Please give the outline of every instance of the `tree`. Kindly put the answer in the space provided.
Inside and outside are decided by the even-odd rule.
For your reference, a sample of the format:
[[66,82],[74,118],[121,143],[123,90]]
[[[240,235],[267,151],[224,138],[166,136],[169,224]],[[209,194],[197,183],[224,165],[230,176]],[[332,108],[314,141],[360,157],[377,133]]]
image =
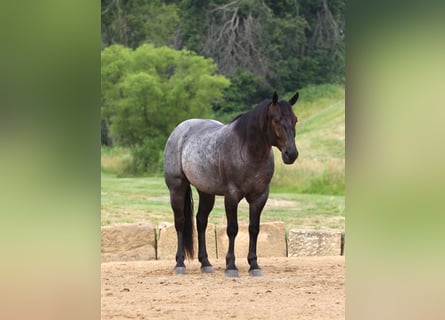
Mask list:
[[218,65],[218,70],[225,75],[233,75],[239,70],[248,71],[256,76],[265,77],[269,71],[267,58],[264,53],[263,43],[266,36],[265,30],[268,22],[271,16],[271,10],[260,0],[236,0],[223,5],[215,5],[207,13],[206,29],[207,31],[201,44],[200,50],[204,55],[214,58]]
[[108,124],[113,143],[131,147],[134,151],[135,161],[141,162],[135,171],[144,171],[149,170],[151,165],[159,160],[159,156],[169,134],[178,123],[190,117],[207,117],[211,115],[212,106],[222,98],[222,90],[231,84],[228,79],[216,74],[216,67],[212,60],[204,58],[186,50],[179,51],[166,47],[157,48],[149,44],[145,44],[134,50],[118,45],[113,45],[102,51],[102,116]]
[[248,111],[258,103],[264,99],[270,97],[270,90],[265,94],[259,90],[261,81],[261,79],[248,72],[239,71],[230,78],[231,82],[230,86],[224,90],[224,100],[212,107],[216,117],[221,121],[226,122],[232,121],[233,117],[241,113]]
[[102,42],[104,47],[114,44],[122,44],[128,47],[135,48],[144,43],[149,42],[159,46],[164,45],[169,45],[174,46],[177,37],[176,32],[180,24],[179,10],[176,4],[170,4],[160,0],[102,0],[101,26],[102,28]]
[[345,4],[345,0],[301,0],[301,9],[304,15],[307,17],[310,28],[307,33],[308,45],[303,58],[299,64],[300,69],[304,76],[308,84],[335,83],[344,83],[345,61],[344,27],[345,23],[344,12]]
[[208,6],[211,1],[205,0],[182,0],[179,5],[180,9],[180,20],[181,20],[178,32],[179,36],[178,38],[177,49],[185,48],[196,52],[200,52],[199,48],[202,41],[203,34],[205,34],[206,27],[205,23],[206,19]]
[[267,55],[269,59],[269,64],[274,73],[268,80],[271,86],[277,90],[292,92],[304,86],[302,79],[303,75],[299,67],[299,63],[304,56],[308,41],[306,33],[310,30],[310,25],[300,9],[300,1],[296,0],[266,0],[265,3],[273,10],[273,17],[268,30],[270,34],[270,41],[268,47]]

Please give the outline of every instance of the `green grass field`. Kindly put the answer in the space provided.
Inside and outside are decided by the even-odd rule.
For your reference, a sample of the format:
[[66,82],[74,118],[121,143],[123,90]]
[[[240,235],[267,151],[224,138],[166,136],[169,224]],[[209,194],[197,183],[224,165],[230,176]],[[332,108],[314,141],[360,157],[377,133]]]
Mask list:
[[[272,180],[270,196],[262,215],[262,222],[273,221],[284,221],[287,229],[298,228],[345,230],[345,199],[344,195],[345,161],[345,109],[344,88],[331,85],[304,88],[300,93],[300,101],[293,107],[299,119],[296,129],[297,134],[296,141],[300,156],[294,164],[289,166],[282,163],[280,153],[275,149],[275,172]],[[131,152],[123,148],[102,148],[102,185],[101,189],[102,199],[102,225],[108,225],[117,223],[146,221],[156,225],[161,222],[173,222],[173,216],[169,202],[169,193],[162,176],[146,177],[120,177],[121,168],[131,159]],[[217,224],[225,224],[225,216],[222,197],[217,197],[215,206],[209,218],[209,222]],[[248,223],[248,206],[244,199],[240,204],[238,214],[240,223]],[[195,208],[197,207],[198,197],[194,190]]]
[[[173,222],[173,215],[170,207],[168,190],[162,177],[117,178],[114,174],[102,173],[102,225],[107,225],[119,223],[144,222],[149,222],[156,225],[162,222]],[[344,196],[338,196],[291,193],[271,193],[270,197],[262,215],[262,221],[283,221],[288,229],[295,228],[303,228],[326,229],[344,230]],[[215,206],[209,218],[209,222],[217,224],[225,224],[225,217],[223,201],[223,197],[217,197]],[[248,223],[248,204],[244,200],[240,203],[238,215],[240,223]],[[195,208],[195,214],[198,198],[196,190],[194,190]]]

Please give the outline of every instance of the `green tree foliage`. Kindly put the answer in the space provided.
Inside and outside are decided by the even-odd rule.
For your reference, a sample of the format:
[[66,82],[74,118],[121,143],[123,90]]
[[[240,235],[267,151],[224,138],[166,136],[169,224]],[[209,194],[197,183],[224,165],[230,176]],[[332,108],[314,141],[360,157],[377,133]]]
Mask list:
[[270,90],[261,91],[261,78],[255,76],[249,72],[238,71],[237,73],[230,78],[231,82],[230,86],[224,90],[224,99],[213,107],[213,111],[215,112],[215,117],[221,121],[226,123],[232,120],[237,115],[245,112],[256,106],[256,104],[263,100],[265,98],[270,96]]
[[176,40],[176,31],[180,23],[179,10],[175,4],[167,3],[170,1],[154,0],[102,0],[102,12],[101,16],[102,42],[104,47],[114,44],[122,44],[128,47],[135,48],[144,43],[149,42],[158,45],[174,45]]
[[185,50],[179,51],[166,47],[157,48],[152,45],[145,44],[133,50],[117,44],[106,48],[102,53],[102,116],[107,122],[110,134],[115,144],[133,147],[135,162],[143,162],[134,164],[134,171],[146,171],[158,165],[159,156],[169,134],[178,123],[190,117],[209,117],[211,113],[211,107],[221,99],[223,90],[231,83],[221,75],[216,75],[216,67],[211,59],[207,59]]
[[[333,83],[344,83],[345,61],[345,45],[344,41],[345,19],[345,0],[131,0],[102,0],[102,40],[105,47],[117,42],[133,49],[146,42],[158,45],[167,45],[177,49],[186,48],[206,57],[210,57],[216,62],[218,71],[227,77],[232,78],[239,72],[247,72],[261,78],[258,87],[270,87],[276,90],[287,92],[312,84]],[[238,88],[241,94],[243,88]]]
[[239,71],[251,73],[263,79],[258,86],[271,87],[280,91],[291,92],[298,88],[312,84],[331,83],[344,83],[344,54],[345,0],[212,0],[208,1],[196,0],[179,1],[180,5],[181,26],[179,32],[180,44],[203,55],[213,57],[221,73],[231,78]]
[[345,0],[301,0],[301,6],[302,14],[307,18],[310,28],[306,34],[308,41],[308,45],[304,55],[301,60],[300,69],[308,84],[337,83],[344,83],[345,79],[344,75],[345,71],[345,46],[344,37],[345,19],[344,15],[345,7]]
[[238,72],[248,72],[262,79],[258,86],[271,87],[279,91],[292,92],[296,89],[312,84],[333,83],[344,83],[345,49],[344,37],[345,23],[345,0],[131,0],[102,0],[102,39],[104,47],[117,43],[134,48],[147,41],[156,45],[166,45],[178,49],[186,48],[214,60],[220,73],[231,78]]
[[196,52],[200,52],[199,48],[206,30],[205,20],[206,21],[208,8],[211,1],[205,0],[183,0],[179,1],[181,25],[179,29],[180,46]]

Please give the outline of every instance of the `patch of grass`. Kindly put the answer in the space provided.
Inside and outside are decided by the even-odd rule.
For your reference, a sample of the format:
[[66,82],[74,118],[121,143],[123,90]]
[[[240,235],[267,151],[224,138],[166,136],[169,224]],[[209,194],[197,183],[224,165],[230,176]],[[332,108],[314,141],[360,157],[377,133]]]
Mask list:
[[[321,85],[312,85],[305,88],[299,89],[299,99],[297,103],[293,107],[296,114],[299,118],[303,119],[307,119],[312,115],[333,104],[337,102],[345,99],[345,92],[344,87],[338,85],[332,84],[323,84]],[[288,96],[292,96],[293,93]]]
[[102,172],[101,181],[101,209],[102,225],[106,225],[125,222],[141,222],[146,221],[156,224],[162,221],[170,221],[168,214],[171,210],[169,201],[168,190],[162,177],[144,177],[118,178],[115,174],[111,174]]
[[126,148],[118,146],[113,147],[101,146],[101,171],[105,173],[115,174],[120,175],[127,166],[131,162],[132,158],[130,150]]
[[288,192],[313,194],[334,195],[344,195],[345,187],[345,162],[343,158],[337,159],[322,160],[314,159],[299,159],[292,167],[288,167],[283,164],[277,164],[274,176],[271,185],[271,189],[273,193]]
[[[157,226],[160,222],[174,222],[173,215],[170,205],[168,190],[162,177],[119,178],[115,175],[102,173],[102,203],[101,207],[102,217],[102,225],[107,225],[126,222],[149,222]],[[271,192],[270,196],[262,215],[261,222],[282,221],[286,224],[287,229],[298,228],[325,229],[344,230],[344,196],[305,194],[290,192]],[[219,225],[226,225],[223,197],[216,197],[215,206],[209,217],[209,222]],[[243,199],[239,204],[238,217],[240,223],[248,223],[248,203]],[[197,211],[198,199],[198,193],[193,189],[193,194],[195,202],[195,216]]]
[[[271,186],[272,192],[286,192],[307,193],[329,195],[344,195],[345,189],[345,109],[344,90],[343,94],[334,92],[335,86],[327,86],[333,93],[327,98],[321,99],[309,98],[310,103],[318,105],[309,107],[310,112],[306,112],[306,117],[302,117],[297,113],[299,120],[296,129],[296,143],[300,156],[293,165],[283,165],[280,152],[274,147],[275,163],[275,171]],[[343,100],[332,101],[339,97]],[[324,101],[331,104],[323,105]],[[303,103],[305,109],[308,105]]]

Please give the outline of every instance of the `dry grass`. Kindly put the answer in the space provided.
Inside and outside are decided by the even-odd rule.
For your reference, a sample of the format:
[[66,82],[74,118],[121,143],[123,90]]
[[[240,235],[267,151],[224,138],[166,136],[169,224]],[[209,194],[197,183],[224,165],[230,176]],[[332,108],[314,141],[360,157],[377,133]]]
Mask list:
[[119,147],[115,147],[111,148],[107,147],[102,147],[101,152],[101,168],[102,172],[113,173],[121,173],[128,163],[131,162],[132,157],[129,149]]

